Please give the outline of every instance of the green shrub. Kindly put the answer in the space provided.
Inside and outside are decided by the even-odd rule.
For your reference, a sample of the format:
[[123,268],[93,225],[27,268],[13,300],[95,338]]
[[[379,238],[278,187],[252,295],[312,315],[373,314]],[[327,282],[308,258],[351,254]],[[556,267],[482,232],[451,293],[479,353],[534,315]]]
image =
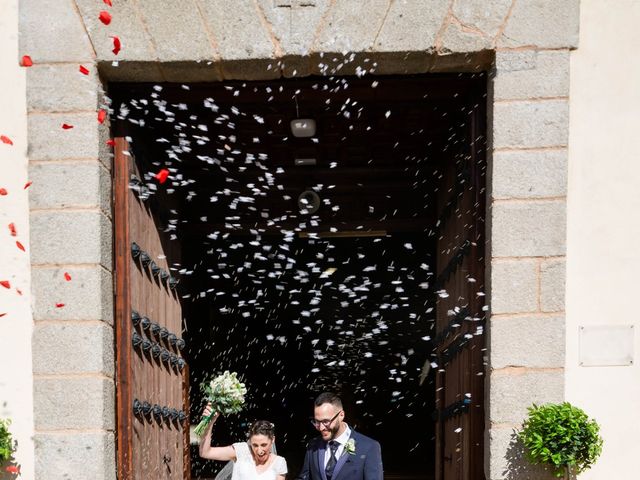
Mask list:
[[10,420],[6,419],[0,419],[0,464],[10,459],[12,456],[15,448],[15,444],[12,438],[11,434],[9,430]]
[[556,477],[578,474],[590,468],[600,455],[603,441],[599,434],[599,426],[596,421],[588,418],[584,411],[565,401],[560,404],[548,404],[540,406],[534,405],[528,409],[529,414],[519,435],[525,447],[527,456],[530,462],[536,464],[546,464],[551,466]]

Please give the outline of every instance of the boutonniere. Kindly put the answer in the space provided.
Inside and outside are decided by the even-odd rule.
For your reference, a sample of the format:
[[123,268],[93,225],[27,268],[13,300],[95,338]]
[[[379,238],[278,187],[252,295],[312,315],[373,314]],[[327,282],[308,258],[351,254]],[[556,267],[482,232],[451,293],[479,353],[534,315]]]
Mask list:
[[351,455],[355,455],[356,447],[355,440],[351,437],[345,444],[344,448],[347,453]]

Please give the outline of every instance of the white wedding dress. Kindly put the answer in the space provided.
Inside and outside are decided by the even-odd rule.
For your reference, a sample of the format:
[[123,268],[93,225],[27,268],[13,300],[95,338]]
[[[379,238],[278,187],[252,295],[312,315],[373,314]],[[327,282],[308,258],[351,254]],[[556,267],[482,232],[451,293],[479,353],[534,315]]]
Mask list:
[[234,463],[231,480],[276,480],[278,475],[285,475],[287,472],[287,466],[285,458],[276,455],[275,459],[270,460],[270,464],[264,472],[257,473],[256,467],[249,445],[245,442],[233,443],[236,454],[236,460]]

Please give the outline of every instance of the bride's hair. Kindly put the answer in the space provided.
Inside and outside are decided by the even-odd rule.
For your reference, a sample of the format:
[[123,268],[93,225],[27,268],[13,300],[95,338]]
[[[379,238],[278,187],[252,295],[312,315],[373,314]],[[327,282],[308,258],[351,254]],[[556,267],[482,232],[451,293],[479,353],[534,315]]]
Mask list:
[[250,428],[248,434],[249,438],[255,435],[264,435],[271,439],[273,439],[275,435],[275,428],[274,424],[268,421],[264,420],[258,420],[253,423]]

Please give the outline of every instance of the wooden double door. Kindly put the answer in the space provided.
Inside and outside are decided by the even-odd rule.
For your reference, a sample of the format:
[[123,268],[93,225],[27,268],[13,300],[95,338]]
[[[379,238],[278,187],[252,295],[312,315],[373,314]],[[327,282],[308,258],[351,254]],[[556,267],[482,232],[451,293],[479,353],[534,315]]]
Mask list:
[[[432,374],[435,379],[435,469],[425,466],[424,478],[443,480],[484,480],[484,307],[485,113],[482,101],[487,82],[483,75],[466,79],[459,76],[383,80],[373,96],[369,80],[352,80],[349,92],[366,105],[362,114],[372,116],[367,123],[361,119],[351,131],[346,116],[341,125],[318,106],[326,105],[320,89],[313,89],[316,79],[307,81],[307,89],[315,92],[306,115],[319,118],[318,147],[302,145],[302,139],[288,140],[294,147],[285,143],[288,121],[297,114],[285,87],[282,102],[270,107],[276,112],[263,111],[270,105],[255,92],[237,97],[223,85],[194,87],[189,97],[179,86],[164,86],[163,95],[175,102],[187,101],[189,116],[195,112],[207,119],[199,109],[213,95],[219,107],[258,113],[267,120],[268,135],[250,114],[234,119],[234,135],[240,143],[245,136],[265,139],[254,156],[266,150],[273,167],[283,165],[284,193],[295,200],[297,196],[296,182],[336,184],[336,188],[324,194],[343,207],[325,220],[374,230],[380,222],[378,218],[364,218],[376,203],[375,216],[388,209],[383,230],[436,232],[435,270],[436,326],[433,339]],[[162,187],[150,194],[146,183],[155,183],[147,176],[160,168],[144,159],[144,148],[137,141],[135,152],[131,150],[124,132],[116,132],[116,152],[114,165],[117,341],[118,463],[119,479],[190,479],[188,368],[183,352],[181,306],[172,266],[181,262],[180,242],[173,241],[160,212],[171,210],[171,200]],[[186,238],[202,240],[201,229],[218,230],[225,224],[211,219],[226,214],[225,206],[211,207],[212,185],[223,192],[231,172],[222,175],[184,157],[172,167],[199,180],[191,187],[197,194],[182,213],[193,220],[180,225]],[[428,197],[435,199],[435,208],[424,209],[423,190],[409,187],[415,176],[429,185]],[[296,169],[294,155],[316,158],[320,168]],[[281,200],[257,197],[255,210],[279,209]],[[211,154],[211,146],[194,143],[192,156]],[[128,95],[145,95],[145,86],[127,86]],[[250,171],[238,175],[238,186],[254,180]],[[349,168],[343,171],[326,166],[337,158]],[[155,125],[157,138],[170,135],[166,125]],[[403,119],[387,126],[385,111]],[[414,162],[425,157],[425,150],[435,164]],[[375,125],[377,129],[373,135],[362,125]],[[279,90],[270,84],[261,86],[270,92]],[[209,118],[209,125],[217,126],[216,116]],[[157,151],[149,157],[156,159],[164,152]]]

